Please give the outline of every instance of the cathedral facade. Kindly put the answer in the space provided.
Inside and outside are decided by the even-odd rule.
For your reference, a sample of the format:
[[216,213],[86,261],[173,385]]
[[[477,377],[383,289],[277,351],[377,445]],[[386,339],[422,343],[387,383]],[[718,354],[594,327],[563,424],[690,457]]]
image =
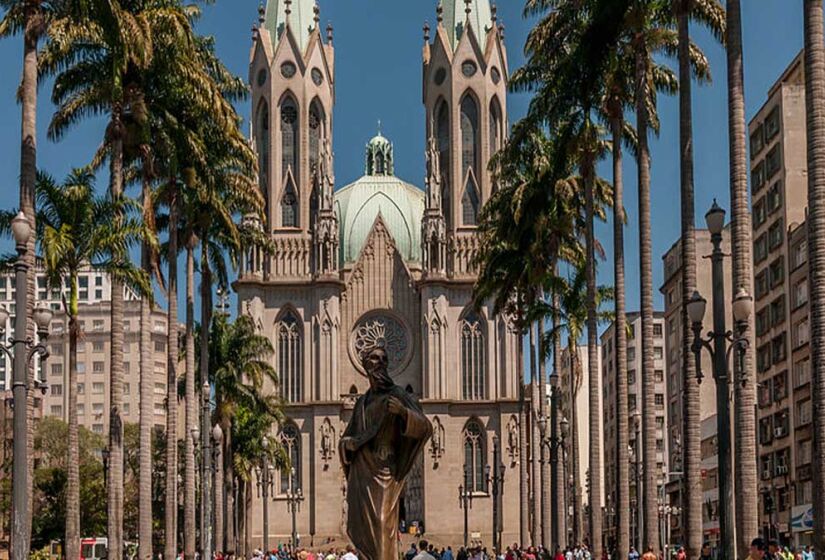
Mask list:
[[[273,473],[273,491],[268,500],[270,547],[289,540],[293,526],[290,496],[301,495],[294,521],[303,546],[345,541],[346,488],[337,448],[357,397],[369,388],[360,363],[360,349],[378,343],[388,350],[393,380],[419,399],[435,433],[408,482],[401,505],[402,528],[418,525],[434,541],[460,545],[465,526],[459,487],[473,494],[468,516],[469,536],[490,546],[493,529],[492,473],[501,470],[505,477],[498,505],[504,542],[519,540],[519,334],[507,318],[494,316],[490,306],[472,307],[478,212],[494,188],[486,163],[507,135],[507,57],[501,28],[489,0],[442,0],[436,9],[437,25],[424,27],[423,100],[426,110],[426,183],[423,189],[401,180],[394,172],[392,143],[379,134],[366,145],[364,176],[347,186],[336,186],[332,148],[335,92],[335,51],[331,26],[322,31],[316,0],[269,0],[255,31],[250,63],[252,95],[252,135],[260,166],[259,181],[266,198],[266,223],[253,223],[270,235],[274,248],[269,252],[254,250],[247,254],[237,284],[241,313],[249,314],[271,342],[287,419],[277,434],[291,456],[292,470]],[[247,529],[252,546],[261,546],[263,530],[262,499],[253,491]]]

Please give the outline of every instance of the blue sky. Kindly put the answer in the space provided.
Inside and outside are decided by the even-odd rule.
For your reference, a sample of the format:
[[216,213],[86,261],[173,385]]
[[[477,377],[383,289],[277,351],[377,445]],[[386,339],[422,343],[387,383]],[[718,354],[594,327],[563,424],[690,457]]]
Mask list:
[[[422,25],[427,20],[434,24],[436,0],[320,0],[322,27],[330,20],[334,24],[336,53],[335,168],[338,188],[363,175],[363,148],[381,120],[383,133],[395,143],[396,174],[415,184],[423,186],[425,142],[421,84]],[[728,168],[726,69],[724,51],[706,32],[694,29],[694,37],[709,57],[715,82],[694,89],[694,128],[697,225],[704,225],[703,215],[715,197],[727,208],[729,197]],[[802,0],[759,0],[742,3],[745,59],[746,117],[750,118],[766,100],[767,90],[802,47]],[[652,140],[652,212],[655,302],[661,308],[662,256],[679,236],[678,98],[660,97],[659,109],[662,123],[660,137]],[[5,78],[0,83],[0,208],[18,205],[20,107],[14,101],[21,68],[22,49],[20,37],[0,42],[0,67]],[[214,5],[206,6],[197,31],[216,37],[218,54],[233,72],[247,78],[252,23],[257,20],[258,0],[216,0]],[[46,139],[46,129],[54,107],[50,102],[51,83],[41,84],[38,117],[38,167],[61,179],[72,167],[87,164],[103,134],[103,119],[90,120],[67,134],[58,144]],[[635,168],[626,157],[625,184],[629,222],[626,234],[627,304],[631,310],[638,306],[638,240]],[[498,14],[505,25],[511,70],[523,64],[523,43],[532,23],[521,18],[522,0],[499,0]],[[507,103],[511,124],[525,114],[529,95],[511,95]],[[609,257],[600,267],[601,283],[612,282],[612,261]],[[599,227],[597,233],[605,245],[612,246],[610,223]],[[250,111],[247,102],[237,107],[245,119]],[[99,188],[105,186],[105,177],[99,178]],[[610,168],[605,164],[601,171],[609,174]],[[9,243],[2,242],[0,248],[9,249]]]

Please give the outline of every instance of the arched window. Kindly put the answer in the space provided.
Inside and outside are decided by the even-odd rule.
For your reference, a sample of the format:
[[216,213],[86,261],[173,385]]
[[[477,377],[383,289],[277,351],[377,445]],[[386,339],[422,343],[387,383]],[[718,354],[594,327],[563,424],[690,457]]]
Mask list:
[[309,151],[310,171],[315,173],[320,157],[320,153],[325,133],[325,120],[323,108],[317,100],[312,103],[310,108],[309,119]]
[[297,492],[301,487],[301,464],[300,433],[297,427],[291,423],[286,423],[281,431],[280,439],[286,453],[290,460],[290,468],[287,470],[282,470],[280,474],[280,494],[285,495],[291,492]]
[[292,312],[288,312],[280,321],[277,326],[278,351],[278,367],[277,372],[280,380],[281,396],[287,403],[299,403],[303,401],[303,367],[301,324]]
[[484,438],[482,429],[477,421],[471,420],[466,426],[464,432],[464,450],[465,488],[472,492],[477,492],[482,493],[486,491]]
[[269,107],[266,101],[262,101],[259,108],[257,123],[257,140],[256,145],[258,152],[259,174],[259,184],[263,193],[268,196],[269,176],[268,178],[270,158],[270,118]]
[[297,194],[293,184],[291,178],[288,178],[288,183],[281,201],[282,223],[282,227],[298,227],[298,205]]
[[295,101],[291,98],[287,97],[281,104],[280,110],[281,122],[281,143],[282,175],[286,176],[288,170],[292,170],[292,175],[298,177],[298,149],[299,131],[298,110]]
[[493,98],[490,107],[490,155],[492,156],[498,152],[502,146],[502,139],[503,135],[502,126],[502,112],[497,98]]
[[442,175],[442,206],[445,216],[449,216],[451,185],[450,181],[451,177],[450,149],[451,145],[450,124],[449,105],[443,100],[437,104],[435,112],[437,145],[439,152],[439,158]]
[[375,159],[375,175],[385,175],[385,159],[383,153],[377,152]]
[[464,192],[462,196],[462,224],[468,226],[477,226],[480,201],[477,185],[474,176],[470,175],[466,183]]
[[465,316],[460,325],[461,353],[462,396],[464,400],[483,400],[486,396],[486,381],[485,352],[484,347],[485,343],[484,330],[482,320],[476,312],[472,311]]
[[462,159],[462,179],[467,177],[468,171],[472,169],[474,175],[478,178],[479,172],[479,155],[478,143],[479,121],[479,113],[477,105],[473,97],[468,94],[463,99],[461,103],[461,137]]

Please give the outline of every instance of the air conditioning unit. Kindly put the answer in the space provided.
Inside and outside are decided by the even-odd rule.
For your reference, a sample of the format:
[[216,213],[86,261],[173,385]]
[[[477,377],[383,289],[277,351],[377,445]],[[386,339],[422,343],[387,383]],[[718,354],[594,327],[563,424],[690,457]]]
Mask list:
[[783,437],[785,435],[784,428],[780,427],[776,427],[778,428],[774,428],[774,437],[779,438]]

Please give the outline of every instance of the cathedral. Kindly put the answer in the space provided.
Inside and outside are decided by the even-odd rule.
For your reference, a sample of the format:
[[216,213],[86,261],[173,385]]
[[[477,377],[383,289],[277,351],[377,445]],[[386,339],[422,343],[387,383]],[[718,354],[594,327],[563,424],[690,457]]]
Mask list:
[[[265,224],[248,217],[247,224],[264,229],[273,242],[270,251],[253,250],[246,254],[236,286],[241,313],[249,315],[271,341],[287,420],[277,432],[291,459],[292,469],[276,472],[267,506],[269,547],[291,541],[294,497],[300,496],[293,518],[303,547],[345,542],[346,490],[337,445],[357,397],[369,387],[360,363],[360,349],[381,343],[390,353],[390,372],[396,383],[418,398],[435,432],[403,492],[400,530],[421,527],[434,542],[459,546],[463,538],[466,500],[459,500],[460,490],[472,499],[466,515],[470,539],[491,546],[494,508],[499,512],[498,532],[507,544],[519,539],[519,335],[508,318],[493,316],[491,306],[473,308],[474,258],[479,246],[476,231],[480,209],[495,187],[486,164],[507,135],[507,54],[495,7],[486,0],[441,0],[435,7],[437,25],[424,27],[422,90],[426,116],[426,136],[421,143],[427,162],[423,189],[395,175],[393,144],[379,133],[366,144],[364,175],[346,187],[335,183],[333,149],[335,89],[335,51],[331,25],[322,30],[317,0],[269,0],[255,29],[250,60],[252,138],[259,162],[259,181],[266,198]],[[246,528],[252,546],[262,545],[264,504],[254,490]],[[495,472],[504,473],[503,489],[496,493],[491,481]]]

